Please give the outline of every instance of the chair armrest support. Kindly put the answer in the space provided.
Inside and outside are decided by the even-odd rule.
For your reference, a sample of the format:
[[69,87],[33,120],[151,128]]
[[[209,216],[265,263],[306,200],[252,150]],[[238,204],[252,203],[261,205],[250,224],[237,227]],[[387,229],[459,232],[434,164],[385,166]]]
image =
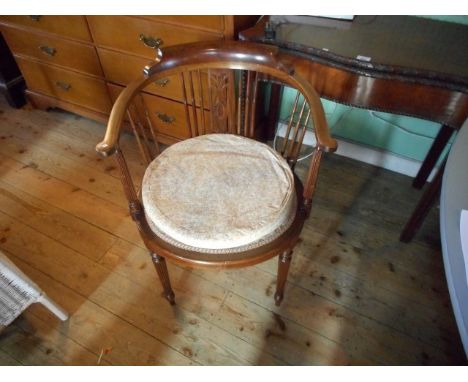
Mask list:
[[322,103],[318,94],[311,84],[298,75],[297,74],[292,77],[297,81],[296,85],[306,97],[309,104],[314,125],[317,147],[324,152],[334,152],[337,148],[337,141],[331,136],[326,119]]
[[141,76],[141,77],[129,84],[120,94],[113,106],[108,122],[105,135],[103,141],[97,144],[96,150],[101,156],[108,157],[115,153],[119,139],[121,126],[129,105],[135,94],[149,82],[146,77]]

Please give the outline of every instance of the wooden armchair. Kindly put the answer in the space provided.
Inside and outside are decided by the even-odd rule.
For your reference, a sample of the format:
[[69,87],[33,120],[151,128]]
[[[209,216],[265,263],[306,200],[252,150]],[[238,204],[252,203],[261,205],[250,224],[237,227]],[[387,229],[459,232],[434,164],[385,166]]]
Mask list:
[[[174,298],[165,259],[195,267],[219,267],[226,268],[250,266],[278,255],[279,261],[275,301],[278,306],[282,300],[293,249],[299,237],[305,220],[309,215],[322,153],[336,150],[336,141],[330,137],[320,99],[312,87],[281,60],[281,55],[277,47],[243,42],[222,41],[174,46],[158,52],[156,64],[145,68],[143,76],[127,86],[117,99],[112,110],[104,140],[97,145],[97,151],[104,156],[114,156],[121,172],[122,183],[131,214],[150,253],[164,290],[165,297],[173,304]],[[176,143],[159,154],[158,137],[160,133],[145,102],[145,88],[154,83],[159,83],[170,76],[180,79],[186,123],[193,138]],[[260,81],[278,81],[298,90],[285,135],[278,152],[255,140]],[[143,159],[147,166],[142,182],[134,184],[118,139],[125,123],[133,130]],[[307,128],[313,122],[316,141],[304,186],[293,172]],[[171,124],[170,117],[163,114],[158,117]]]

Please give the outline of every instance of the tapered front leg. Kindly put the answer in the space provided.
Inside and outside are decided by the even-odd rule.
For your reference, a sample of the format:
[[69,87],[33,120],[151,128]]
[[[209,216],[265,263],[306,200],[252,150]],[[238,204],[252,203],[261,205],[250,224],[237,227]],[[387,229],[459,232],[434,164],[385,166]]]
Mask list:
[[292,257],[292,250],[288,250],[279,255],[278,268],[277,283],[276,292],[274,296],[276,306],[279,306],[283,300],[285,284],[286,282]]
[[175,296],[171,286],[169,275],[166,264],[165,258],[154,253],[150,253],[164,291],[164,295],[171,305],[175,305]]

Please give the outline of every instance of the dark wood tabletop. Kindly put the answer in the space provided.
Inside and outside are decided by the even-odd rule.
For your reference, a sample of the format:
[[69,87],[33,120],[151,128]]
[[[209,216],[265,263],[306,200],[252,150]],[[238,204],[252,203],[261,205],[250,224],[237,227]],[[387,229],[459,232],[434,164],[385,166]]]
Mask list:
[[340,24],[322,22],[318,25],[308,25],[293,23],[282,23],[275,26],[275,41],[278,45],[302,52],[316,55],[336,64],[343,64],[356,69],[373,70],[377,72],[397,74],[404,76],[416,76],[421,79],[425,78],[430,81],[437,81],[439,85],[468,93],[468,25],[458,24],[410,16],[356,16],[353,21],[341,21]]
[[[353,106],[412,116],[438,122],[456,129],[460,127],[468,116],[468,26],[464,25],[410,16],[357,16],[351,21],[322,21],[314,25],[278,21],[282,17],[265,17],[254,27],[241,32],[238,37],[243,40],[276,45],[280,47],[284,55],[283,59],[295,67],[297,72],[309,80],[322,97]],[[273,29],[273,34],[268,33],[267,29]]]

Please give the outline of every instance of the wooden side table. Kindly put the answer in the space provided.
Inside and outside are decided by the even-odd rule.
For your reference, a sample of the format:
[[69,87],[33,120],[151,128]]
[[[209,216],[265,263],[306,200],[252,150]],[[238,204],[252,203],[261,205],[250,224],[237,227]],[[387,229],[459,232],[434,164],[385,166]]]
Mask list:
[[[312,25],[289,23],[271,24],[266,17],[254,27],[240,33],[240,40],[260,42],[279,46],[285,59],[295,66],[298,73],[310,81],[321,97],[352,106],[417,117],[437,122],[443,125],[418,174],[412,184],[418,188],[423,186],[454,130],[459,129],[468,116],[468,51],[461,48],[466,45],[468,26],[408,16],[357,16],[347,27],[339,28],[334,25],[328,27],[322,22]],[[399,240],[410,241],[421,224],[438,193],[442,172],[428,186],[402,233]],[[278,110],[279,90],[279,84],[272,91],[270,110]],[[278,115],[269,115],[269,125],[276,125]]]

